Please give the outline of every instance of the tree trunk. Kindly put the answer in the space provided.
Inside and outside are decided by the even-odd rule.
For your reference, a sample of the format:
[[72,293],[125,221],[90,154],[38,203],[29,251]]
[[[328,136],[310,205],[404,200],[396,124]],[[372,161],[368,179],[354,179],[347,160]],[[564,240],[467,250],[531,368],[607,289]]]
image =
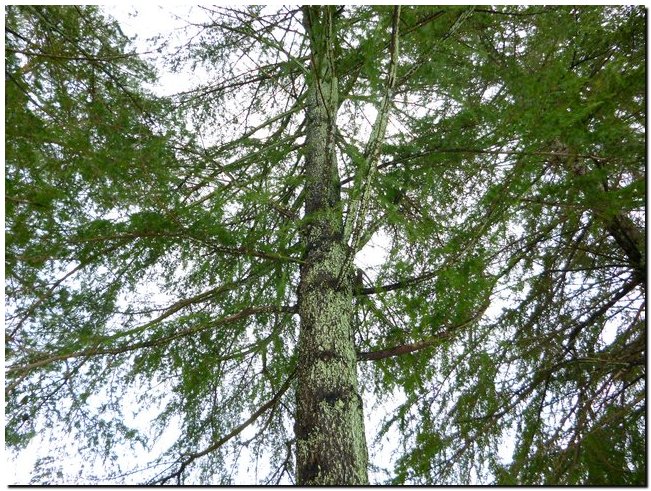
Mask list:
[[335,147],[335,126],[338,103],[337,84],[333,56],[334,41],[333,20],[334,6],[321,7],[303,7],[304,21],[311,48],[311,68],[308,83],[305,183],[305,221],[301,234],[306,247],[298,294],[298,310],[301,321],[298,350],[296,434],[297,448],[297,484],[302,485],[351,485],[368,483],[367,465],[368,459],[363,420],[362,402],[358,390],[355,353],[351,324],[352,316],[354,272],[350,266],[348,246],[344,243],[342,211]]

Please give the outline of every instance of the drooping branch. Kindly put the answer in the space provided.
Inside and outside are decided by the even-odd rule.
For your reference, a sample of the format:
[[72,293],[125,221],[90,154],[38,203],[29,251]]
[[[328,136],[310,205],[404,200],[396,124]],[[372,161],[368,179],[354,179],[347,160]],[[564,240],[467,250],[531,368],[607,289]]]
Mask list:
[[565,350],[570,351],[574,349],[577,337],[582,330],[591,325],[598,319],[607,313],[615,304],[629,293],[634,290],[635,287],[642,283],[639,277],[634,277],[625,284],[604,304],[599,308],[593,311],[584,321],[576,323],[567,338]]
[[[82,262],[70,271],[65,274],[51,285],[46,291],[40,294],[38,299],[27,308],[14,328],[9,335],[9,339],[13,338],[24,323],[36,309],[50,298],[56,289],[65,281],[69,278],[93,263],[93,260],[82,261]],[[96,253],[93,259],[100,257],[103,255],[112,253],[119,248],[119,245],[114,245]]]
[[178,470],[166,476],[156,479],[148,484],[154,485],[159,484],[164,484],[172,479],[176,478],[179,485],[181,484],[181,477],[186,468],[195,460],[215,451],[232,439],[238,435],[245,429],[252,424],[263,414],[270,409],[277,405],[281,398],[289,388],[295,376],[295,370],[288,377],[275,395],[258,409],[245,421],[236,427],[230,432],[203,450],[195,453],[187,454],[184,459],[180,464]]
[[[605,213],[594,205],[590,205],[591,212],[600,219],[609,234],[625,254],[639,281],[644,287],[646,283],[646,268],[644,250],[644,238],[635,224],[621,209],[614,213]],[[565,154],[559,162],[563,164],[574,178],[579,178],[590,172],[585,158],[573,158],[573,153],[567,151],[566,147],[561,146]],[[596,192],[606,196],[609,191],[608,178],[604,177],[599,184],[591,184]],[[603,159],[591,155],[590,160],[594,161],[597,167],[602,168]],[[580,189],[581,193],[585,196],[587,194],[585,189]]]
[[[113,55],[88,57],[71,54],[46,52],[40,47],[36,46],[35,49],[39,51],[32,51],[23,49],[7,48],[6,51],[32,57],[49,58],[57,60],[77,61],[81,61],[93,63],[100,63],[104,62],[109,63],[118,60],[137,58],[141,56],[154,53],[154,51],[147,51],[136,53],[117,54]],[[6,31],[18,37],[17,33],[13,31],[9,28],[5,28]]]
[[71,240],[70,243],[83,243],[113,241],[129,241],[142,238],[188,238],[209,246],[212,252],[238,256],[256,257],[266,259],[292,262],[301,264],[302,260],[280,254],[265,252],[246,247],[239,247],[223,246],[190,234],[186,231],[174,232],[148,231],[138,231],[134,232],[128,232],[112,235],[100,236]]
[[[191,96],[195,98],[203,97],[213,93],[219,93],[231,89],[237,89],[250,84],[271,80],[275,77],[273,73],[277,68],[285,68],[288,62],[286,61],[285,61],[258,66],[253,70],[235,75],[233,78],[200,88],[195,88],[185,91],[181,91],[173,96],[177,98]],[[309,57],[305,56],[298,59],[302,61],[307,61]],[[257,72],[259,75],[252,75]]]
[[110,70],[108,65],[102,62],[94,61],[95,58],[91,53],[84,49],[79,41],[70,37],[66,32],[58,27],[54,22],[35,7],[31,7],[34,13],[43,20],[45,24],[49,25],[52,30],[58,32],[62,39],[68,43],[96,68],[105,74],[108,78],[121,92],[127,96],[135,108],[150,122],[152,122],[150,113],[143,106],[140,101],[138,96],[132,90],[128,88],[118,76]]
[[255,276],[249,275],[237,281],[229,282],[214,288],[212,288],[192,297],[182,299],[163,309],[163,312],[156,318],[142,325],[132,329],[115,334],[110,338],[113,340],[140,332],[150,328],[186,307],[200,303],[211,298],[215,298],[216,296],[234,289],[238,286],[245,284]]
[[[213,328],[236,322],[254,315],[268,313],[296,313],[296,306],[278,306],[273,305],[269,306],[246,308],[234,314],[223,317],[212,322],[188,328],[167,336],[151,339],[133,344],[128,344],[112,347],[101,347],[102,341],[111,340],[112,336],[99,341],[95,347],[83,350],[44,357],[23,365],[19,364],[12,365],[5,370],[7,375],[19,374],[23,375],[37,368],[45,366],[55,362],[81,357],[88,357],[108,355],[115,355],[134,351],[140,349],[160,346],[175,340]],[[16,384],[12,384],[6,389],[10,392]]]
[[258,41],[262,45],[284,54],[287,58],[287,62],[292,63],[304,74],[308,74],[308,70],[302,62],[303,57],[296,57],[285,49],[286,48],[276,41],[263,36],[257,32],[250,26],[243,28],[216,21],[212,21],[209,25],[201,25],[201,27],[217,28],[250,37]]
[[398,345],[379,350],[367,352],[358,352],[357,357],[357,361],[375,361],[411,353],[433,346],[454,335],[461,329],[479,321],[490,304],[488,299],[473,316],[461,323],[451,326],[432,336],[427,337],[414,343]]
[[[574,158],[595,160],[599,161],[604,160],[600,157],[595,155],[579,154],[575,154],[567,152],[541,151],[494,150],[487,149],[467,148],[435,148],[433,149],[416,152],[401,157],[401,158],[383,162],[377,166],[378,170],[407,164],[411,160],[438,154],[470,154],[503,156],[515,156],[519,157],[532,156],[536,156],[554,158]],[[354,176],[349,176],[342,179],[342,185],[350,183],[354,180]]]

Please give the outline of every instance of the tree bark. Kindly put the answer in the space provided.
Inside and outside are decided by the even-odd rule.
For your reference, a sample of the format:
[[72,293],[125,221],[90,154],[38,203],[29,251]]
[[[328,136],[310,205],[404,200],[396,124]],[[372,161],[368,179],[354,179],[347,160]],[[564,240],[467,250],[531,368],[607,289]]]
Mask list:
[[[622,250],[626,256],[636,278],[639,284],[646,289],[646,262],[645,247],[646,241],[644,235],[622,209],[616,212],[600,210],[597,206],[591,205],[592,214],[601,221],[610,235]],[[568,158],[566,164],[574,177],[579,177],[589,173],[585,160],[574,157]],[[602,193],[607,194],[609,187],[605,176],[599,185],[594,184],[592,191],[598,196]],[[586,189],[581,189],[582,195],[587,196]],[[598,166],[598,161],[593,158]]]
[[304,224],[301,232],[305,247],[305,261],[301,266],[301,275],[298,293],[298,307],[301,323],[298,345],[297,385],[296,400],[297,484],[302,485],[351,485],[368,483],[368,459],[364,428],[362,402],[358,389],[355,353],[352,330],[353,287],[354,273],[347,258],[349,249],[343,238],[343,219],[335,147],[336,114],[338,106],[337,83],[333,55],[335,38],[333,22],[334,6],[303,8],[304,24],[310,40],[311,68],[308,80],[305,186],[306,195]]

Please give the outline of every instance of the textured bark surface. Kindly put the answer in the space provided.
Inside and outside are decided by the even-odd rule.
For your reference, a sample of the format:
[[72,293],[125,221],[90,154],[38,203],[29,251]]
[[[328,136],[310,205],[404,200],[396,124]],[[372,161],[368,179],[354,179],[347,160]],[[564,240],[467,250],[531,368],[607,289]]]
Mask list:
[[[594,214],[604,225],[607,231],[619,246],[627,257],[631,268],[634,270],[638,283],[646,288],[646,258],[645,249],[646,239],[631,219],[623,212],[609,213],[599,209],[594,200],[592,210]],[[588,171],[585,161],[568,160],[568,166],[575,178],[585,175]],[[599,185],[593,185],[592,191],[597,197],[602,193],[608,193],[609,185],[605,177]],[[585,189],[583,193],[585,196]]]
[[356,361],[351,322],[352,316],[354,273],[347,260],[348,248],[343,239],[343,225],[335,148],[335,124],[337,108],[337,83],[333,60],[333,7],[307,7],[303,10],[306,29],[310,36],[312,56],[307,105],[305,225],[302,232],[306,247],[305,262],[302,266],[298,297],[298,310],[301,321],[298,349],[296,434],[297,448],[297,484],[302,485],[347,485],[368,483],[367,465],[368,460],[363,419],[362,401],[358,391]]

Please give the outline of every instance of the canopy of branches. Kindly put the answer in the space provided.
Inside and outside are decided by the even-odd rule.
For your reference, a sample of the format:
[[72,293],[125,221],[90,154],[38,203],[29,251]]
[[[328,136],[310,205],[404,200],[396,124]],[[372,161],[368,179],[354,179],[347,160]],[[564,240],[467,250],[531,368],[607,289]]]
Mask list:
[[[646,14],[641,7],[402,6],[399,22],[399,50],[386,133],[372,181],[362,181],[372,120],[382,100],[390,63],[392,11],[388,6],[346,6],[336,10],[334,62],[339,94],[336,146],[343,216],[362,191],[370,196],[361,218],[359,242],[381,244],[385,251],[377,268],[367,268],[354,298],[355,339],[374,481],[396,484],[644,484],[646,479],[645,184]],[[138,55],[117,24],[96,7],[10,6],[5,7],[5,274],[6,444],[19,452],[35,440],[52,436],[33,473],[33,483],[133,483],[137,482],[252,483],[246,461],[261,462],[258,483],[292,483],[294,478],[294,374],[299,323],[296,294],[304,248],[298,233],[304,219],[305,80],[312,69],[300,8],[201,8],[202,22],[185,24],[184,43],[171,51],[161,38],[148,59]],[[183,93],[159,98],[149,88],[156,79],[153,60],[187,79],[208,79]],[[65,467],[64,453],[83,455],[86,466]],[[382,411],[384,402],[394,400],[396,409]]]

